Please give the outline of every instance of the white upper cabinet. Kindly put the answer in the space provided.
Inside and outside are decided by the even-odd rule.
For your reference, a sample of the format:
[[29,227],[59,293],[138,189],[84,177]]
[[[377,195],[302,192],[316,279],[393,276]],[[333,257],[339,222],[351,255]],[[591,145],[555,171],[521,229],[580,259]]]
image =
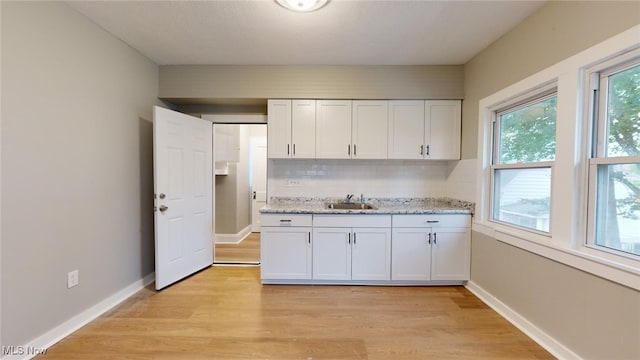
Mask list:
[[315,158],[315,144],[316,100],[268,100],[268,158]]
[[267,110],[268,118],[267,122],[268,126],[268,158],[290,158],[291,150],[291,121],[292,115],[291,108],[292,100],[268,100],[268,108]]
[[317,100],[316,125],[316,158],[321,159],[346,159],[351,158],[352,151],[351,136],[352,100]]
[[392,159],[417,159],[454,160],[460,158],[461,114],[461,100],[443,100],[409,101],[399,100],[389,102],[389,135],[388,156]]
[[316,100],[292,100],[292,144],[291,153],[293,158],[304,158],[313,159],[316,155],[316,134],[315,130],[316,124]]
[[333,159],[416,159],[455,160],[460,159],[461,121],[461,100],[268,100],[268,158]]
[[457,100],[426,100],[425,105],[425,158],[439,160],[455,160],[460,159],[461,119],[461,101]]
[[425,129],[424,106],[424,101],[420,100],[396,100],[389,101],[388,132],[388,159],[424,159],[424,135]]
[[388,101],[375,101],[353,100],[353,108],[351,134],[352,143],[351,158],[358,159],[387,159],[387,153],[388,115]]

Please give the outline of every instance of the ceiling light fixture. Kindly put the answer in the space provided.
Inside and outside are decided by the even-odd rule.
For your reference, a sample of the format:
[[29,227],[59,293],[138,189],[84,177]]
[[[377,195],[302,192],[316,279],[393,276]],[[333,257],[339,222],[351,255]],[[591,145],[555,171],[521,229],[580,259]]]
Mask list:
[[277,3],[287,9],[298,12],[311,12],[319,9],[325,5],[330,1],[328,0],[275,0]]

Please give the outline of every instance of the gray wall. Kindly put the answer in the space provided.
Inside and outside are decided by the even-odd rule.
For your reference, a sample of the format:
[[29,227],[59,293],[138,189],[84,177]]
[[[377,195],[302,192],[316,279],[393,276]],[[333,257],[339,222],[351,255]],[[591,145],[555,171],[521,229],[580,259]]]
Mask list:
[[550,1],[513,29],[476,56],[464,66],[464,88],[465,100],[463,105],[462,144],[462,159],[476,158],[478,121],[478,104],[479,100],[505,87],[539,71],[627,29],[640,22],[640,1],[635,1]]
[[[1,23],[2,77],[2,189],[1,269],[2,293],[2,345],[23,345],[136,281],[153,272],[152,106],[157,103],[159,67],[61,2],[39,3],[16,3],[3,1]],[[73,269],[79,269],[79,286],[67,290],[66,274]]]
[[216,191],[215,206],[215,228],[216,234],[237,234],[250,224],[250,216],[249,169],[251,165],[249,161],[249,130],[248,125],[230,125],[234,127],[237,134],[236,138],[240,149],[238,162],[232,162],[228,163],[229,171],[228,175],[220,176],[215,176]]
[[172,65],[160,66],[160,97],[176,103],[236,102],[240,100],[279,98],[394,99],[461,99],[464,94],[463,66],[322,66],[316,65],[296,66]]
[[237,199],[237,163],[229,163],[228,168],[229,170],[228,175],[215,175],[215,230],[216,234],[233,234],[237,233],[236,227],[237,207],[236,201]]
[[[588,359],[640,359],[640,296],[639,292],[500,242],[473,231],[472,256],[472,281],[581,356]],[[640,2],[554,2],[548,3],[518,26],[486,49],[465,65],[465,103],[463,115],[463,158],[476,158],[479,100],[511,84],[597,43],[640,23]]]

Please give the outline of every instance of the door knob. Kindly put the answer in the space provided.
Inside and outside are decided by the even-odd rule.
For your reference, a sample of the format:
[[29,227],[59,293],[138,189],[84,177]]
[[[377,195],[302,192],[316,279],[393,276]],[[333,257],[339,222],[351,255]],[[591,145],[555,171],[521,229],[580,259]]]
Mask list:
[[164,193],[160,193],[159,196],[160,199],[164,199],[166,196]]
[[159,208],[159,210],[162,212],[166,212],[164,211],[168,210],[168,206],[164,205],[161,205]]

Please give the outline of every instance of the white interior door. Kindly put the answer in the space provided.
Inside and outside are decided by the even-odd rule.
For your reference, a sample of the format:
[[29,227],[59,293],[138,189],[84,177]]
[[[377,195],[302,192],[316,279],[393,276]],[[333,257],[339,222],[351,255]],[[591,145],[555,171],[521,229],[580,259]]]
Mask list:
[[211,122],[159,107],[154,107],[154,142],[155,242],[155,265],[156,289],[161,289],[213,263],[213,173],[212,126]]
[[252,196],[252,232],[260,232],[261,230],[260,214],[259,209],[266,205],[267,162],[267,145],[266,138],[253,138],[251,144],[251,168],[252,174],[251,178]]

